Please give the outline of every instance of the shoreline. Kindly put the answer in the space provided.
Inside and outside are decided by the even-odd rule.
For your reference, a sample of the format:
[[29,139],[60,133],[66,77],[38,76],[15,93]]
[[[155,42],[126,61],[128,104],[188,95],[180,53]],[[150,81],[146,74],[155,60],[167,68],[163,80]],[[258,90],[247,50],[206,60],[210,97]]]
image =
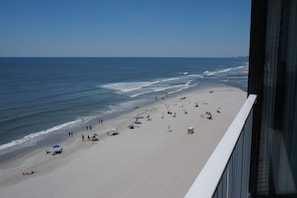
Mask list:
[[[138,108],[147,106],[155,104],[161,100],[163,98],[167,98],[176,97],[176,95],[180,95],[199,90],[201,90],[213,87],[218,87],[231,86],[224,84],[209,84],[202,87],[193,87],[182,91],[175,94],[171,94],[167,96],[165,95],[158,95],[158,101],[153,98],[145,101],[138,104],[132,108],[128,109],[120,110],[107,114],[97,115],[86,123],[84,124],[82,123],[78,126],[76,126],[72,129],[67,131],[74,131],[74,134],[80,133],[84,130],[87,125],[98,125],[98,119],[107,120],[111,120],[116,118],[122,115],[128,114],[134,111]],[[52,145],[63,142],[67,140],[68,132],[66,132],[66,129],[63,129],[65,135],[60,132],[51,134],[47,134],[39,140],[38,140],[37,144],[28,142],[29,146],[24,146],[20,145],[21,148],[17,148],[12,151],[1,153],[0,158],[0,169],[3,164],[9,163],[9,161],[12,161],[27,153],[34,152],[36,150],[48,148]],[[72,121],[66,121],[69,122],[74,122],[78,120],[74,120]],[[45,129],[39,132],[35,132],[38,133],[49,129]],[[240,87],[236,87],[243,91]],[[231,87],[235,87],[232,84]],[[59,124],[63,125],[64,123]],[[57,126],[53,126],[53,128]]]
[[[99,179],[98,183],[107,188],[107,190],[100,189],[101,194],[107,196],[112,192],[110,197],[116,197],[117,193],[121,193],[125,196],[129,196],[136,197],[144,191],[143,186],[153,187],[157,189],[156,193],[162,194],[164,188],[161,189],[155,186],[154,182],[159,174],[155,174],[143,173],[142,169],[158,172],[161,168],[163,176],[159,178],[172,178],[171,173],[185,165],[189,167],[182,171],[189,172],[182,180],[187,181],[182,185],[183,189],[178,191],[178,193],[184,192],[184,185],[191,184],[189,176],[193,176],[194,179],[211,153],[233,119],[246,98],[246,93],[235,87],[223,86],[214,86],[186,91],[138,108],[92,126],[92,131],[83,130],[75,133],[73,137],[69,137],[58,143],[63,145],[64,153],[53,156],[45,153],[45,149],[51,148],[41,148],[25,154],[17,159],[10,160],[0,165],[0,191],[9,196],[16,187],[16,193],[23,188],[30,186],[30,182],[38,182],[58,173],[65,174],[71,184],[71,176],[63,172],[76,162],[75,173],[81,168],[87,168],[86,172],[97,170],[94,166],[86,164],[84,166],[81,161],[89,161],[92,157],[95,153],[94,164],[98,165],[101,170],[104,166],[107,172],[113,176],[100,180],[103,177],[92,177],[92,181],[97,178]],[[114,174],[113,171],[118,172],[117,166],[119,163],[123,163],[124,169],[129,173],[133,173],[134,180],[141,183],[136,185],[129,182],[123,186],[127,187],[127,192],[121,188],[116,192],[110,191],[107,185],[106,180],[114,182],[115,178],[123,182],[123,178],[130,178],[125,172],[120,176]],[[198,159],[192,159],[194,156],[182,156],[192,151],[196,151],[197,144],[196,141],[203,145],[206,151],[199,154]],[[86,137],[94,133],[98,133],[100,140],[95,142],[82,141],[82,134]],[[140,120],[143,124],[135,124],[135,129],[128,129],[128,125],[138,116],[144,116]],[[118,128],[119,135],[113,136],[108,136],[107,132],[113,128]],[[179,160],[176,166],[168,170],[164,169],[168,162],[174,162]],[[239,98],[239,101],[234,101],[229,97],[225,98],[220,96],[226,96],[226,93]],[[209,111],[214,115],[212,120],[207,119],[205,113]],[[187,127],[194,127],[194,134],[187,134]],[[32,175],[25,176],[21,173],[32,171],[37,172]],[[179,188],[180,183],[172,181],[172,186]],[[152,120],[147,121],[146,118],[149,114]],[[135,166],[135,172],[128,167]],[[166,114],[169,108],[172,114]],[[183,164],[188,161],[194,164]],[[169,197],[168,193],[166,190],[165,197]],[[209,133],[206,131],[217,131],[214,133]],[[172,117],[175,111],[177,117]],[[103,160],[102,162],[98,161],[97,157]],[[217,113],[218,108],[223,112]],[[103,172],[100,176],[106,176]],[[123,156],[128,157],[123,160]],[[133,190],[130,188],[133,184]],[[198,103],[198,107],[194,106]],[[97,187],[94,191],[98,191]],[[175,156],[175,153],[180,155]]]

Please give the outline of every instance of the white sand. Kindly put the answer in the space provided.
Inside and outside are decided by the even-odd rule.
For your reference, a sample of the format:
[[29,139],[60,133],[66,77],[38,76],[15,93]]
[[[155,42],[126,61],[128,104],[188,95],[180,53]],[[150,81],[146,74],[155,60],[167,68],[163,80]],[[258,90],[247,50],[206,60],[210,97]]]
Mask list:
[[[82,197],[86,198],[91,197],[160,197],[164,198],[183,197],[191,185],[244,102],[246,98],[246,93],[236,88],[223,86],[208,88],[161,100],[152,105],[136,109],[132,112],[97,125],[93,127],[92,133],[85,131],[68,139],[64,143],[64,153],[54,156],[45,154],[44,150],[39,150],[0,166],[0,194],[1,198],[19,197],[28,198]],[[81,133],[87,134],[99,133],[100,141],[96,142],[81,142]],[[153,120],[140,119],[141,123],[134,129],[128,129],[128,124],[134,121],[137,115],[145,116],[149,115]],[[105,133],[112,128],[118,128],[120,134],[109,138]],[[32,175],[23,176],[21,172],[28,172],[33,170],[37,172]],[[194,126],[194,134],[188,134],[186,129]],[[212,112],[212,120],[207,119],[205,112]],[[167,114],[169,108],[173,114]],[[219,107],[221,113],[216,112]],[[184,95],[187,99],[181,99]],[[173,117],[175,111],[177,116]],[[208,104],[203,104],[204,100]],[[196,102],[199,106],[195,107]]]

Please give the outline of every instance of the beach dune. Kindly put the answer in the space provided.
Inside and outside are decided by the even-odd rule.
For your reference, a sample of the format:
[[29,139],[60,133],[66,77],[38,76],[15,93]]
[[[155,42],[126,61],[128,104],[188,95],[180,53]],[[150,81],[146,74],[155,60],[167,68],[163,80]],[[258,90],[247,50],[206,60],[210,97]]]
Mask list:
[[[22,197],[34,198],[41,197],[45,198],[64,197],[138,197],[160,197],[164,198],[183,197],[197,176],[246,99],[246,93],[237,88],[225,86],[216,86],[188,92],[181,94],[160,99],[151,105],[140,107],[126,114],[93,126],[92,133],[98,133],[100,140],[95,142],[81,141],[81,134],[88,135],[89,131],[83,131],[74,135],[73,139],[63,143],[64,149],[62,154],[54,156],[45,154],[44,150],[38,150],[6,165],[1,167],[0,192],[2,198]],[[118,128],[119,135],[109,137],[106,133],[113,128]],[[139,124],[134,124],[134,129],[129,129],[128,125],[137,120]],[[31,175],[22,175],[22,172],[33,171],[37,172]],[[194,133],[188,133],[188,127],[193,127]],[[18,167],[22,161],[27,162],[25,166]]]

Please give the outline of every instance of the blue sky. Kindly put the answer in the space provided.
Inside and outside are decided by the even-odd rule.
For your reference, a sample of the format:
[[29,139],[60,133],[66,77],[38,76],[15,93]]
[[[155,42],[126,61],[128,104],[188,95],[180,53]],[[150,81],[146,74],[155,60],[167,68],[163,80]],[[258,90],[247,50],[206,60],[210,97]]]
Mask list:
[[250,8],[250,0],[244,0],[137,0],[34,0],[0,0],[0,57],[216,57],[247,56],[249,52]]

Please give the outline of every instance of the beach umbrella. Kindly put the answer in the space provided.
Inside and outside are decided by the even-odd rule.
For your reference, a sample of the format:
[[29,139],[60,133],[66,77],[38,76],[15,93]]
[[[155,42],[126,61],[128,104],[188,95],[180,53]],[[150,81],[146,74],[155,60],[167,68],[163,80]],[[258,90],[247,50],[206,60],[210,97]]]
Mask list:
[[62,146],[57,144],[58,145],[54,145],[51,147],[55,150],[53,151],[62,151]]
[[54,154],[58,154],[62,153],[62,146],[57,144],[58,145],[54,145],[51,147],[55,150],[53,151],[54,153],[52,154],[56,155]]
[[61,147],[61,145],[55,145],[51,148],[58,149],[62,148]]

